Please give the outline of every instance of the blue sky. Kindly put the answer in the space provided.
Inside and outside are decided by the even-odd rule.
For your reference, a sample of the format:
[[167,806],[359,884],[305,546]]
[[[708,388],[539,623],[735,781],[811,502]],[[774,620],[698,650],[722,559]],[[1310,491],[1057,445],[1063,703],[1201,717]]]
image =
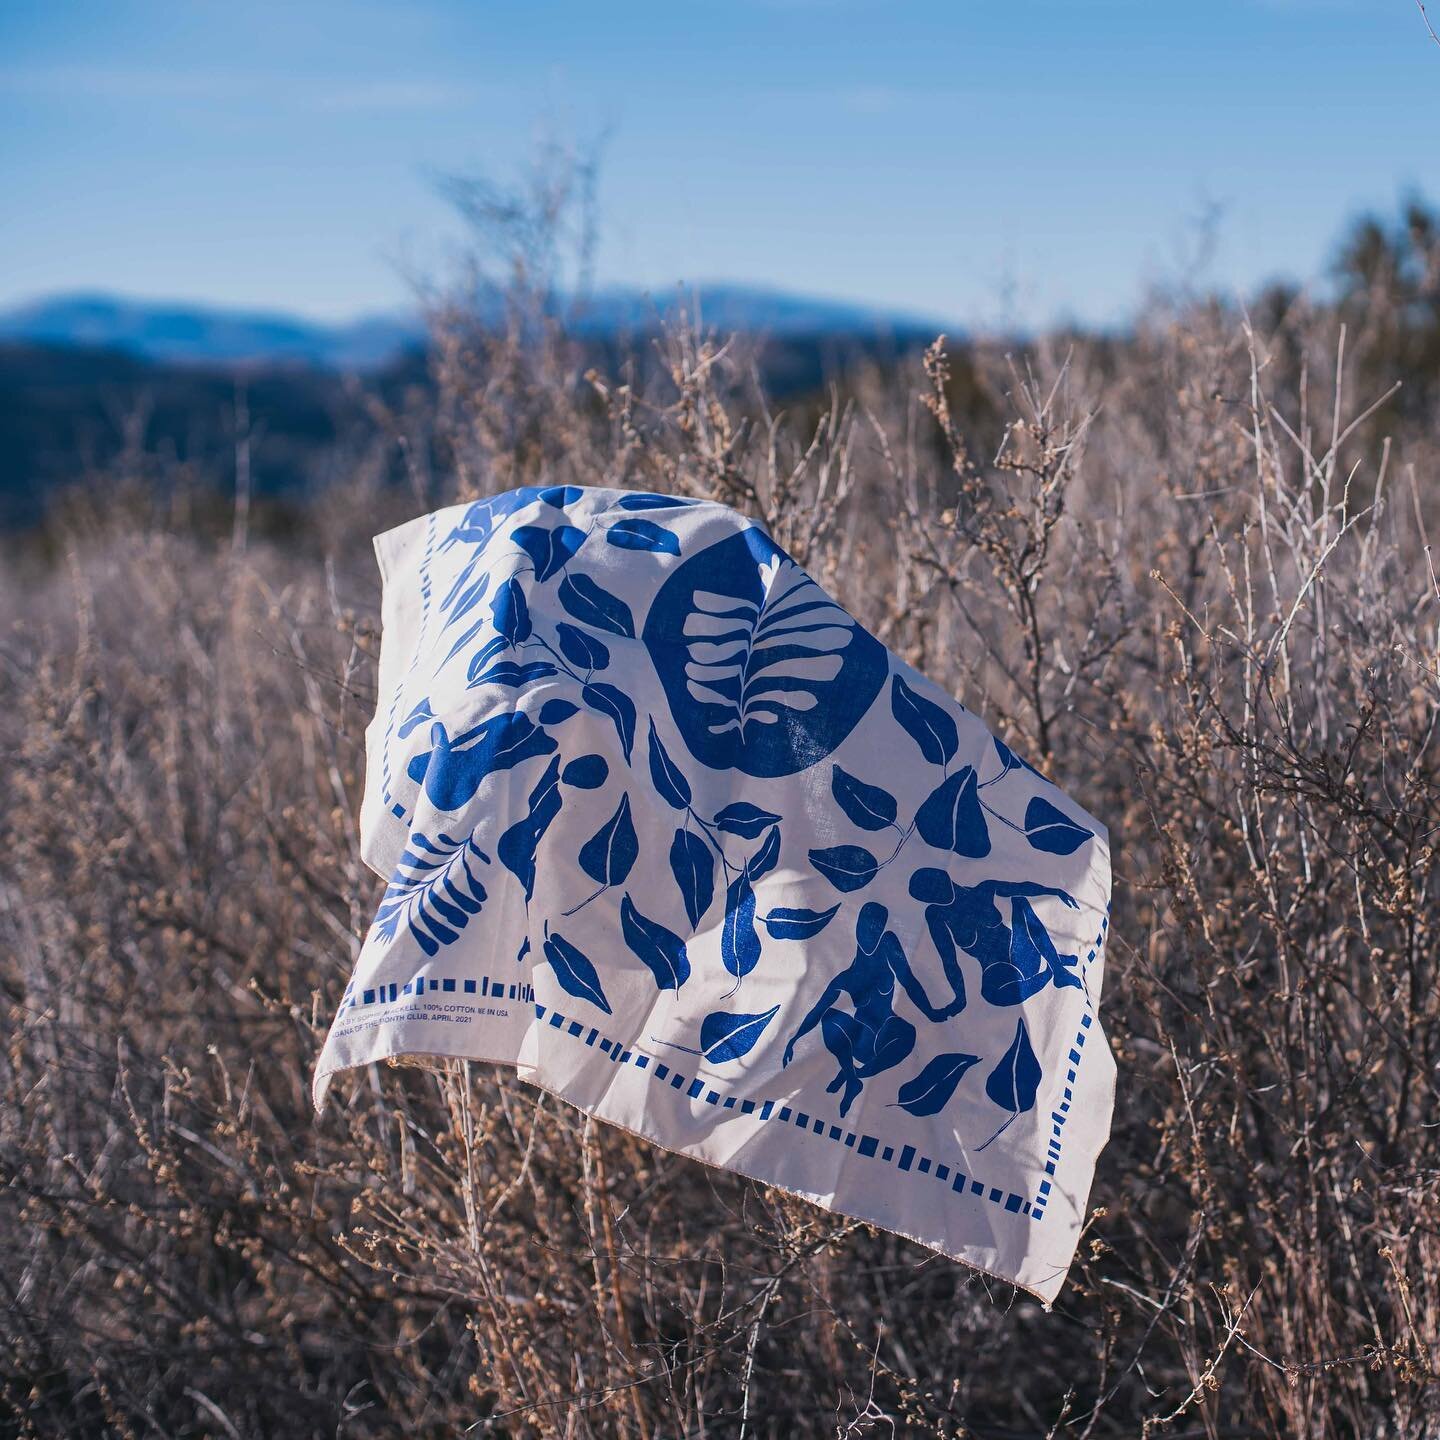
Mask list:
[[861,300],[963,324],[1120,319],[1146,287],[1192,273],[1206,214],[1218,217],[1215,248],[1198,278],[1225,288],[1248,288],[1270,275],[1321,276],[1343,220],[1363,206],[1391,210],[1408,190],[1440,202],[1440,56],[1412,0],[1213,0],[1181,6],[1154,0],[724,0],[626,0],[618,5],[470,0],[245,0],[5,0],[0,14],[0,304],[76,288],[290,310],[329,319],[406,303],[410,275],[444,269],[459,235],[432,177],[452,171],[518,175],[545,136],[586,141],[602,135],[600,280],[668,290],[676,282],[736,280]]

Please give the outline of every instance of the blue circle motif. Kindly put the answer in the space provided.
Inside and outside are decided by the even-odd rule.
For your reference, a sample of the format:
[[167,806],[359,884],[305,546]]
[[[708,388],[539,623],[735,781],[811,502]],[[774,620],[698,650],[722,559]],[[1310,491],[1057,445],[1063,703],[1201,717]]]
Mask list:
[[888,674],[888,653],[757,527],[749,527],[690,556],[667,578],[651,606],[642,636],[665,692],[677,728],[691,755],[707,767],[769,778],[798,773],[824,760],[845,740],[876,699]]

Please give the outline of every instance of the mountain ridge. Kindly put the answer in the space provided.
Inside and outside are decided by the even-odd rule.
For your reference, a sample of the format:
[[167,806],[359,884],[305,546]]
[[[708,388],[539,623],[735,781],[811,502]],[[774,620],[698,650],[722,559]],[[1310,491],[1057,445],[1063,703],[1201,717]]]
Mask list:
[[[73,347],[114,349],[161,362],[202,365],[299,364],[339,370],[374,370],[425,344],[425,325],[417,312],[375,312],[337,323],[312,320],[282,311],[126,297],[99,291],[78,291],[45,296],[0,311],[0,340]],[[718,282],[664,293],[618,286],[597,290],[580,302],[566,301],[568,326],[579,335],[593,337],[652,332],[682,308],[716,331],[760,333],[776,338],[803,336],[912,337],[945,329],[938,321],[854,302],[809,296],[775,288]]]

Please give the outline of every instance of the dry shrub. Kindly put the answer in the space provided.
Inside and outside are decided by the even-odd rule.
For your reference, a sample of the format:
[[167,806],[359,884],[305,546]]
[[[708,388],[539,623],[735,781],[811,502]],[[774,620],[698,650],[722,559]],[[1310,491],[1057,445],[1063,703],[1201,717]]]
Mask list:
[[[56,564],[10,574],[0,675],[5,804],[0,822],[0,980],[8,1025],[0,1078],[0,1427],[23,1435],[387,1436],[1177,1435],[1440,1436],[1437,1068],[1437,588],[1425,539],[1437,438],[1419,422],[1388,436],[1345,387],[1374,357],[1345,353],[1336,316],[1316,308],[1266,330],[1211,306],[1148,318],[1131,339],[963,355],[983,403],[964,403],[941,347],[917,371],[860,376],[813,425],[771,412],[741,351],[679,327],[653,355],[598,375],[543,306],[496,338],[440,313],[435,405],[383,421],[410,459],[413,494],[345,485],[317,500],[300,543],[201,533],[151,504],[108,504],[61,527]],[[1114,1139],[1103,1157],[1081,1257],[1054,1313],[905,1242],[637,1142],[480,1065],[359,1071],[317,1122],[306,1098],[311,1067],[379,887],[357,861],[356,809],[375,654],[376,585],[362,537],[425,504],[535,479],[652,487],[717,498],[757,516],[866,621],[1110,823],[1117,885],[1104,1019],[1122,1062]]]

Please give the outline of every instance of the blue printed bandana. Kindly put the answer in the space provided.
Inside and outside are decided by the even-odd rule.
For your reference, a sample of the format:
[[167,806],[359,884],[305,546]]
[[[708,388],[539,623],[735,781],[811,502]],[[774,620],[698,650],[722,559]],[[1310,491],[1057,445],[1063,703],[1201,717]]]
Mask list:
[[413,520],[375,542],[385,582],[379,707],[370,729],[361,843],[366,861],[389,881],[318,1063],[317,1104],[337,1071],[390,1057],[424,1055],[500,1062],[584,1110],[661,1144],[899,1233],[1053,1301],[1074,1255],[1097,1155],[1108,1135],[1116,1070],[1097,1021],[1111,880],[1106,829],[992,735],[979,719],[888,651],[753,523],[715,503],[570,486],[523,489]]

